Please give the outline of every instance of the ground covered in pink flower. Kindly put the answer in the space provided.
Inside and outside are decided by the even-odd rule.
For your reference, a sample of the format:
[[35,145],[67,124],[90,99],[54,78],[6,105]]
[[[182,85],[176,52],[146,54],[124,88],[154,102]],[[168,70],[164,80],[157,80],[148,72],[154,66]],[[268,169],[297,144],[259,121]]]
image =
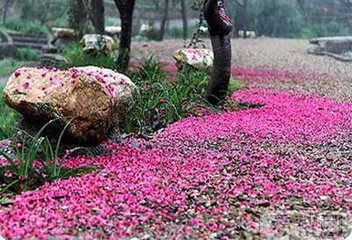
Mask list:
[[85,239],[106,238],[115,239],[137,237],[141,239],[179,239],[193,239],[276,238],[282,236],[298,237],[309,236],[318,238],[336,236],[342,237],[348,235],[351,222],[352,198],[352,104],[333,101],[312,95],[298,95],[293,93],[250,88],[238,91],[231,97],[235,101],[258,103],[257,108],[251,108],[237,112],[229,112],[196,118],[188,118],[171,125],[149,141],[127,138],[123,144],[105,143],[115,153],[110,156],[102,156],[95,159],[87,157],[71,159],[66,164],[71,167],[93,165],[99,168],[97,172],[45,185],[39,189],[18,195],[12,204],[0,208],[0,234],[8,238],[77,238]]

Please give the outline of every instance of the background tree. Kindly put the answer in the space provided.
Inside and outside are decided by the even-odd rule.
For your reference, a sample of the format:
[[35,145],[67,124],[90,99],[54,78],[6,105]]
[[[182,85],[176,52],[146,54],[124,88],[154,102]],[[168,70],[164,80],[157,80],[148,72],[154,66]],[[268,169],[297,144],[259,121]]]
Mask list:
[[104,4],[104,0],[91,0],[90,3],[90,17],[92,21],[95,31],[98,34],[104,34],[105,30],[104,11],[105,11]]
[[164,5],[163,16],[161,21],[159,35],[158,39],[161,41],[163,40],[165,33],[166,26],[167,22],[169,19],[169,0],[164,0]]
[[2,2],[1,0],[2,16],[2,23],[5,24],[6,24],[7,17],[8,11],[11,5],[14,1],[15,0],[3,0]]
[[188,16],[186,0],[180,0],[181,6],[181,10],[183,26],[183,39],[185,39],[185,41],[188,37]]
[[114,0],[120,14],[121,24],[121,31],[119,55],[116,64],[117,69],[122,70],[126,70],[128,67],[130,59],[130,52],[132,32],[133,15],[135,3],[135,0]]
[[69,0],[69,6],[68,15],[69,27],[75,29],[78,34],[78,38],[80,38],[86,33],[87,25],[88,27],[89,15],[89,6],[87,0]]

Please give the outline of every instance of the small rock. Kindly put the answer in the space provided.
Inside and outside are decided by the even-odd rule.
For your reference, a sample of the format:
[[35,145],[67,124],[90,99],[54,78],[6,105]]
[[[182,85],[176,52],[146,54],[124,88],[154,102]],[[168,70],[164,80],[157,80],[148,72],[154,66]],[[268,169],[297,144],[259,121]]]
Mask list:
[[213,52],[207,49],[192,49],[188,48],[190,49],[180,49],[176,51],[173,55],[173,56],[177,63],[181,67],[185,65],[193,67],[196,69],[203,71],[207,71],[212,68],[213,64],[214,58]]

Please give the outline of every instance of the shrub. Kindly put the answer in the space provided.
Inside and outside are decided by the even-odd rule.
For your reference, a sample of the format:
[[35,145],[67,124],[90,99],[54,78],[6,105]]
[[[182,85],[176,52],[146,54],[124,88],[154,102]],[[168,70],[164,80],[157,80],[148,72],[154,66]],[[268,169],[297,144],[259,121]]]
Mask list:
[[75,67],[91,65],[91,66],[106,67],[104,68],[114,69],[115,67],[115,60],[114,56],[101,54],[95,55],[97,56],[88,55],[84,53],[82,45],[76,42],[68,45],[63,51],[63,56],[68,60],[69,64],[67,67]]
[[167,37],[171,38],[172,39],[179,39],[183,38],[183,29],[180,27],[174,26],[170,28],[167,33]]
[[48,30],[47,30],[46,26],[43,25],[37,22],[25,20],[13,19],[8,21],[7,21],[5,25],[6,28],[17,31],[23,33],[42,34],[47,34]]
[[18,48],[19,54],[19,59],[23,61],[38,61],[40,58],[40,54],[36,51],[30,48],[20,48],[19,50]]

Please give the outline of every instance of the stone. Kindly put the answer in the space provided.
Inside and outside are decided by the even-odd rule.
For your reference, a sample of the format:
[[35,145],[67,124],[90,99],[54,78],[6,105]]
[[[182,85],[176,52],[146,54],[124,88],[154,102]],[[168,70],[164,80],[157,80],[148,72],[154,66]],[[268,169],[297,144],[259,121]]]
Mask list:
[[87,34],[85,35],[84,35],[81,41],[82,42],[84,46],[83,51],[88,54],[93,54],[102,53],[109,54],[113,52],[114,41],[112,37],[106,35],[92,34]]
[[69,28],[65,28],[53,27],[52,29],[52,33],[54,38],[69,39],[73,40],[74,39],[77,37],[77,34],[74,29]]
[[121,31],[121,26],[109,26],[105,27],[105,32],[109,33],[113,35],[120,35]]
[[19,53],[17,48],[14,44],[2,43],[0,45],[0,59],[9,58],[17,58],[19,57]]
[[238,36],[241,38],[246,38],[244,37],[249,38],[256,38],[256,32],[254,31],[246,31],[246,37],[245,35],[245,31],[243,30],[239,30],[238,32]]
[[314,38],[308,41],[312,44],[317,45],[313,48],[308,50],[308,53],[316,55],[326,55],[334,58],[341,61],[352,61],[352,37],[350,36],[345,36],[340,37],[339,36],[335,37],[330,37]]
[[142,37],[146,37],[150,38],[153,33],[154,29],[153,26],[147,23],[145,23],[141,25],[140,30],[140,34]]
[[42,54],[40,60],[40,66],[43,67],[52,67],[63,68],[69,64],[68,60],[63,56],[59,54],[55,54],[47,53],[46,54]]
[[114,41],[118,42],[121,34],[121,30],[122,30],[121,26],[106,26],[108,27],[104,27],[106,28],[104,29],[107,34],[111,35],[114,40]]
[[126,76],[108,69],[90,66],[85,67],[73,68],[62,71],[57,69],[35,68],[22,68],[15,71],[10,77],[4,89],[3,95],[6,104],[19,112],[32,122],[39,120],[44,121],[59,118],[61,125],[65,125],[69,123],[67,134],[80,143],[97,144],[106,138],[112,128],[117,126],[118,122],[123,119],[134,106],[139,96],[138,87]]
[[178,66],[181,67],[185,65],[191,66],[196,69],[199,70],[203,71],[207,71],[211,69],[213,65],[214,57],[213,52],[207,49],[198,49],[184,48],[186,49],[182,49],[176,50],[173,56],[176,61]]

